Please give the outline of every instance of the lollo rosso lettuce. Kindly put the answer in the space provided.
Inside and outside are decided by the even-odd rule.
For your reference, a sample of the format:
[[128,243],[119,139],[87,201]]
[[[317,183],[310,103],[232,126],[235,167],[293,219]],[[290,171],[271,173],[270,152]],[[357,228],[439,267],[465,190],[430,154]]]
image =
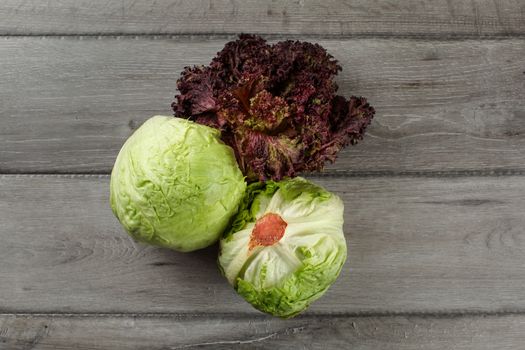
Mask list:
[[188,117],[198,123],[220,129],[222,141],[232,147],[242,172],[249,181],[279,180],[285,177],[295,177],[299,172],[321,170],[326,161],[334,161],[338,152],[347,145],[354,144],[361,139],[374,114],[374,110],[363,97],[352,96],[348,99],[336,94],[338,88],[333,79],[341,69],[336,60],[317,44],[289,40],[270,45],[260,37],[252,35],[241,35],[238,40],[227,43],[208,66],[186,67],[177,83],[179,93],[172,105],[176,117]]
[[305,309],[312,302],[320,297],[336,279],[346,259],[347,249],[343,229],[343,203],[338,196],[300,177],[277,182],[269,181],[265,183],[256,182],[249,185],[235,217],[220,244],[219,267],[225,277],[240,295],[257,309],[270,314],[284,318],[293,317]]

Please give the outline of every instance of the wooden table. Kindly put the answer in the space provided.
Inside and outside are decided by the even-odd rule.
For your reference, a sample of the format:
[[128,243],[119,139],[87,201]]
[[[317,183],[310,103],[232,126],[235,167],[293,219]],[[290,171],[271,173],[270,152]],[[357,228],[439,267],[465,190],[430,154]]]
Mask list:
[[[67,1],[3,0],[0,4],[0,310],[0,349],[253,349],[525,349],[525,4],[523,0],[411,0],[239,1],[97,0]],[[363,143],[344,151],[337,162],[311,179],[338,193],[345,201],[349,259],[335,285],[302,316],[286,321],[260,314],[238,297],[216,270],[216,247],[185,255],[132,242],[112,215],[108,202],[109,173],[122,142],[147,118],[155,114],[169,114],[178,76],[184,65],[207,64],[215,53],[239,32],[261,33],[273,41],[288,38],[320,42],[339,60],[345,69],[338,77],[341,93],[367,96],[378,112]]]

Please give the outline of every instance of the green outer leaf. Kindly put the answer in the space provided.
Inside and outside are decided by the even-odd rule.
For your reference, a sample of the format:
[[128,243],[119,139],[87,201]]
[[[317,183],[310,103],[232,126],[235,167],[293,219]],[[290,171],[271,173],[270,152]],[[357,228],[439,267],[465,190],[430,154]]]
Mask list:
[[338,249],[334,249],[325,260],[318,264],[310,264],[308,259],[302,261],[304,265],[278,285],[271,288],[259,288],[246,279],[238,278],[236,290],[240,295],[257,309],[270,314],[284,318],[289,318],[295,316],[324,294],[330,285],[334,283],[338,276],[346,259],[346,245],[342,245]]
[[229,228],[225,231],[224,236],[226,238],[246,227],[248,223],[257,221],[255,220],[256,214],[261,210],[260,206],[265,197],[269,198],[277,191],[278,187],[274,181],[267,181],[266,183],[260,182],[255,182],[248,185],[244,195],[239,205],[239,208]]

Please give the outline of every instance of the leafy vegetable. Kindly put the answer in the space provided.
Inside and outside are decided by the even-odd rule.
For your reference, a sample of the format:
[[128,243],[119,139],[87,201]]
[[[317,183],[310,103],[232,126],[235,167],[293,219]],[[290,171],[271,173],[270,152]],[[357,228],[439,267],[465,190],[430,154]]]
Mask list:
[[144,123],[124,144],[117,158],[111,175],[110,192],[110,203],[114,213],[131,236],[141,241],[182,251],[190,251],[203,248],[217,241],[237,209],[246,187],[245,181],[237,165],[232,149],[220,141],[218,130],[183,119],[170,117],[155,116]]
[[249,180],[278,180],[287,176],[292,177],[302,171],[321,170],[327,160],[333,162],[339,150],[349,144],[354,144],[361,139],[374,114],[374,110],[363,97],[352,96],[349,100],[335,94],[338,88],[333,79],[341,69],[336,60],[317,44],[289,40],[270,45],[260,37],[251,35],[241,35],[238,40],[227,43],[208,66],[186,67],[177,83],[180,93],[172,105],[176,116],[183,117],[188,116],[195,121],[221,130],[224,142],[233,148],[240,167]]
[[219,262],[220,269],[239,294],[256,308],[264,312],[285,318],[294,316],[303,310],[313,301],[319,298],[336,279],[346,259],[347,248],[342,228],[343,224],[343,204],[339,197],[302,178],[298,177],[277,182],[255,183],[249,185],[238,212],[221,243]]

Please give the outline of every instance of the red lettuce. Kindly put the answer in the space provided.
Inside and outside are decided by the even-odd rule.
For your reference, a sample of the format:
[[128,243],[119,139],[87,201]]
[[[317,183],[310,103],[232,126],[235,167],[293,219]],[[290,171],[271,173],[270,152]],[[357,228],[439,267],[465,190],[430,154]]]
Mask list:
[[336,60],[317,44],[288,40],[271,45],[259,36],[241,35],[238,40],[227,43],[208,66],[186,67],[177,83],[177,87],[180,92],[172,106],[176,116],[192,119],[199,123],[220,129],[223,141],[233,148],[241,169],[250,181],[271,179],[277,181],[286,176],[292,177],[303,171],[321,170],[327,160],[334,162],[338,151],[349,144],[354,144],[361,139],[374,114],[374,110],[363,97],[352,96],[348,100],[336,94],[338,88],[333,78],[341,69]]

